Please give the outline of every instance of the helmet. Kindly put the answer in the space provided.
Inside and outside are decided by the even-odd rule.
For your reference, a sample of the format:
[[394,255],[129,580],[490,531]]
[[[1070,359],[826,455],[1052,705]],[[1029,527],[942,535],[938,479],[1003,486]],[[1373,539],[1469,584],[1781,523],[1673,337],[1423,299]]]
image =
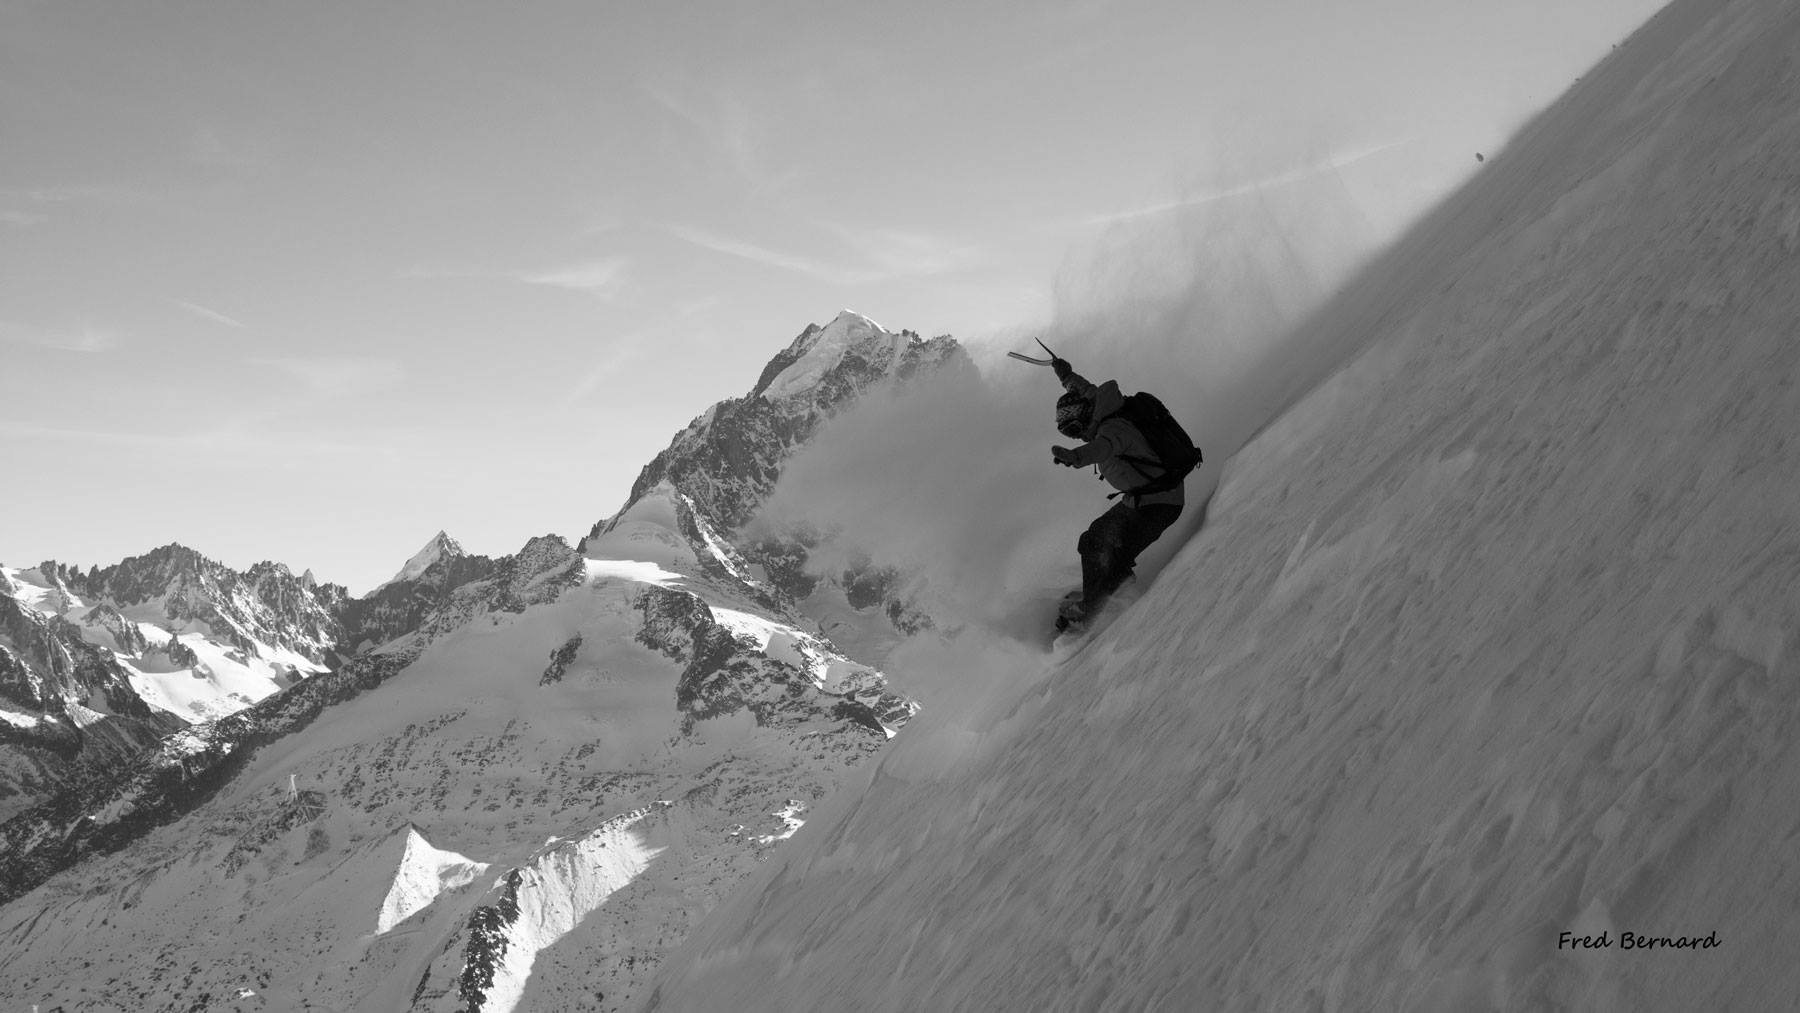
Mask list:
[[1093,402],[1083,395],[1071,391],[1063,394],[1057,401],[1056,425],[1059,432],[1065,436],[1074,439],[1082,439],[1092,421],[1093,411]]

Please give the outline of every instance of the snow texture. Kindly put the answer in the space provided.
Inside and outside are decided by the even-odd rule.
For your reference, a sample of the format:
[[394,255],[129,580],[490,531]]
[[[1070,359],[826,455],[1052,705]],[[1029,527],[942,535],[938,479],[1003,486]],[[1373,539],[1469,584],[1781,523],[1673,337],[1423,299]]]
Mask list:
[[1800,883],[1791,874],[1800,735],[1800,442],[1796,208],[1800,208],[1800,8],[1783,0],[1676,0],[1532,123],[1466,187],[1354,280],[1317,318],[1358,354],[1234,454],[1202,528],[1125,614],[1075,653],[1022,678],[991,678],[967,708],[926,707],[869,773],[866,789],[838,793],[666,963],[648,1010],[1662,1010],[1791,1008],[1800,990]]
[[480,878],[489,866],[485,863],[475,862],[454,852],[435,848],[413,827],[408,826],[405,835],[405,849],[377,918],[375,933],[384,934],[436,900],[440,894],[462,888]]
[[845,309],[830,324],[812,335],[810,344],[798,358],[772,380],[763,393],[769,400],[777,400],[811,392],[828,372],[837,366],[849,348],[868,343],[872,337],[886,337],[892,344],[893,362],[899,362],[898,353],[909,339],[899,334],[890,334],[869,318]]

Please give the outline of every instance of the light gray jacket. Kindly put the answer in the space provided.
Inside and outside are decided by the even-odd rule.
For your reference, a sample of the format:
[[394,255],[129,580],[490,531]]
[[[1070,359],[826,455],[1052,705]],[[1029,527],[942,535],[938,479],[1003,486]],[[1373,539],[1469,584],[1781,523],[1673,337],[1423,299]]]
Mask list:
[[[1141,432],[1126,419],[1115,415],[1123,405],[1124,397],[1115,379],[1095,386],[1077,373],[1070,372],[1063,382],[1065,389],[1090,399],[1094,405],[1093,420],[1082,437],[1086,442],[1074,449],[1074,461],[1078,467],[1096,466],[1105,481],[1123,493],[1163,475],[1163,469],[1156,465],[1157,455]],[[1184,488],[1180,484],[1172,489],[1136,498],[1126,497],[1135,505],[1167,504],[1181,506],[1185,503]]]

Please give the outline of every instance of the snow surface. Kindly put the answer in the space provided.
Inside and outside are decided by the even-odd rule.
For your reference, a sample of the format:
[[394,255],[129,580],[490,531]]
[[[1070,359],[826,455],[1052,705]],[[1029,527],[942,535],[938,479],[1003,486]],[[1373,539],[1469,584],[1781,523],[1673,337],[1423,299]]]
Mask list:
[[479,879],[488,868],[488,864],[474,861],[454,852],[433,847],[413,826],[406,829],[405,849],[377,917],[376,934],[384,934],[431,904],[443,893],[460,889]]
[[[288,649],[278,649],[253,639],[258,652],[257,657],[201,636],[185,635],[180,642],[194,653],[198,663],[188,667],[171,667],[165,654],[138,656],[115,652],[115,657],[127,670],[132,687],[145,702],[194,723],[232,714],[282,689],[284,673],[294,672],[304,676],[326,671],[326,667]],[[172,637],[168,631],[145,622],[138,625],[152,645],[166,645]]]
[[869,318],[846,309],[820,332],[806,352],[773,379],[762,394],[771,401],[809,392],[816,386],[826,373],[835,367],[850,347],[868,342],[873,337],[885,334],[897,353],[909,339],[899,334],[890,334]]
[[587,580],[614,580],[668,587],[678,584],[683,578],[682,574],[669,571],[654,562],[633,560],[591,559],[583,561]]
[[45,615],[63,615],[71,611],[85,608],[84,603],[76,596],[70,593],[57,582],[48,579],[38,568],[23,568],[0,567],[0,573],[4,573],[11,583],[13,597],[27,608]]
[[[511,934],[506,952],[496,968],[483,1013],[509,1013],[521,1007],[537,956],[555,945],[604,904],[608,897],[638,877],[664,849],[645,844],[635,827],[651,810],[644,809],[607,823],[581,840],[552,847],[546,855],[528,864],[519,896],[518,932]],[[532,889],[538,880],[555,880],[556,889]]]
[[711,609],[715,620],[738,636],[748,639],[761,651],[770,657],[795,666],[808,674],[816,686],[829,693],[842,694],[878,683],[881,677],[874,669],[846,658],[834,651],[822,640],[788,625],[756,614],[714,605]]
[[[1628,41],[1317,317],[1361,354],[1236,452],[1201,529],[1112,628],[1037,669],[977,668],[958,707],[932,700],[871,770],[814,809],[806,826],[696,932],[663,970],[650,1010],[1605,1010],[1790,1009],[1800,991],[1800,880],[1792,875],[1800,757],[1800,344],[1792,338],[1800,307],[1800,118],[1794,111],[1800,8],[1781,0],[1677,0]],[[1626,949],[1627,934],[1717,945]]]
[[38,726],[43,720],[42,716],[18,711],[11,709],[4,701],[0,701],[0,720],[19,728],[30,728]]

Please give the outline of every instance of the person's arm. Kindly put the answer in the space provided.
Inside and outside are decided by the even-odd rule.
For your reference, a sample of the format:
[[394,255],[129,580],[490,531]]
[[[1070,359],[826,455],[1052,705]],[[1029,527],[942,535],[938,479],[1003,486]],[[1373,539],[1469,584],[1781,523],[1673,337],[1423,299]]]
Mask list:
[[1053,358],[1051,365],[1057,377],[1062,383],[1066,390],[1091,399],[1094,393],[1096,386],[1074,371],[1068,361],[1058,358]]
[[1085,467],[1102,463],[1125,450],[1121,437],[1126,435],[1118,431],[1118,425],[1115,419],[1103,423],[1092,441],[1071,449],[1069,453],[1069,463],[1075,467]]

